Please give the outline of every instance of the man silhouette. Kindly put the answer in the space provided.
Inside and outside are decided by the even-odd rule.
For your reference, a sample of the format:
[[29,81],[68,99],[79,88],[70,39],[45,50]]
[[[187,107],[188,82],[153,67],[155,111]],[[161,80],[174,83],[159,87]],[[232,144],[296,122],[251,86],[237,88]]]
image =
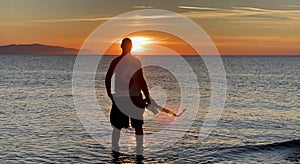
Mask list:
[[[107,94],[112,101],[112,107],[110,115],[110,121],[113,128],[112,135],[112,150],[114,155],[116,156],[120,155],[119,150],[120,152],[119,146],[120,132],[122,128],[129,128],[129,117],[131,122],[131,126],[135,128],[136,142],[136,153],[138,158],[142,158],[143,148],[143,130],[142,125],[144,124],[143,119],[143,115],[146,105],[151,103],[148,89],[143,74],[141,66],[141,62],[135,57],[131,55],[132,42],[128,37],[122,40],[121,46],[122,50],[122,54],[116,58],[112,61],[108,70],[105,81]],[[115,75],[115,94],[113,95],[111,91],[111,80],[114,73]],[[142,91],[146,99],[143,101]]]

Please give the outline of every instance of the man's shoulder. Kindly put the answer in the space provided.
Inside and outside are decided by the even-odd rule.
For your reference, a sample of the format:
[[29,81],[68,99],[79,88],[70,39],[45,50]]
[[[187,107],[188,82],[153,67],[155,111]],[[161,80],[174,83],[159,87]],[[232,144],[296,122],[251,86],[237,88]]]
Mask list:
[[118,56],[114,58],[111,62],[112,64],[116,64],[120,59],[120,56]]
[[111,64],[115,65],[119,63],[121,61],[119,60],[124,60],[125,63],[130,63],[136,65],[136,64],[141,65],[141,63],[140,59],[139,59],[136,57],[132,55],[127,55],[125,56],[119,56],[112,60]]
[[132,59],[135,63],[139,63],[140,64],[141,63],[140,59],[139,59],[136,57],[132,55],[131,54]]

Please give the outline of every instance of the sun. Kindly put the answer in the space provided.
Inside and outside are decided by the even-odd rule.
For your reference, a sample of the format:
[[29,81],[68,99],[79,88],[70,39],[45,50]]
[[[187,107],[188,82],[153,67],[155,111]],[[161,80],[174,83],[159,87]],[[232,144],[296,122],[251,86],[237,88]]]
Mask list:
[[137,37],[130,37],[130,38],[132,41],[132,51],[135,52],[141,52],[145,50],[145,46],[149,45],[150,43],[151,45],[152,39],[148,37],[139,36],[135,36]]

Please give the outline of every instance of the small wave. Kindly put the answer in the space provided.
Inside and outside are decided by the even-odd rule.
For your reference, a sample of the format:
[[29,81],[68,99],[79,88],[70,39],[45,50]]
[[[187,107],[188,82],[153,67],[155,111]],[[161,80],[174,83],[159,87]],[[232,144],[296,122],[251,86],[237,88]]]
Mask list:
[[248,145],[241,146],[229,147],[218,148],[217,152],[211,155],[217,159],[219,159],[222,161],[226,160],[227,161],[237,161],[241,159],[245,161],[252,161],[254,160],[263,161],[267,162],[268,160],[273,161],[290,161],[294,162],[296,161],[300,161],[300,156],[298,155],[300,151],[300,139],[295,139],[297,140],[292,140],[281,142],[276,142],[268,144]]
[[295,139],[297,140],[293,140],[281,142],[276,142],[268,144],[249,145],[238,146],[228,147],[222,147],[216,149],[219,151],[237,150],[238,150],[242,152],[247,152],[261,150],[275,150],[289,148],[300,148],[300,139]]
[[292,140],[283,142],[279,142],[267,145],[266,146],[278,148],[279,147],[294,148],[300,148],[300,139],[296,139],[298,140]]
[[247,145],[238,147],[234,147],[240,149],[241,149],[245,151],[253,151],[262,150],[260,151],[269,150],[274,150],[290,148],[300,148],[300,139],[296,139],[298,140],[293,140],[281,142],[277,142],[269,144],[253,145]]

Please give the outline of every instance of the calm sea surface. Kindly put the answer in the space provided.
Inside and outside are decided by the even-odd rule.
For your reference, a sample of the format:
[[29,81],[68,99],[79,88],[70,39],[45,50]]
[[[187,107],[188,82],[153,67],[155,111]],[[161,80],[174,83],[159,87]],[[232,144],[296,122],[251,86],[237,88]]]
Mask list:
[[[227,77],[227,91],[226,104],[216,128],[212,132],[206,139],[198,141],[198,133],[210,104],[211,90],[210,81],[207,70],[200,57],[184,57],[190,65],[198,78],[200,89],[200,107],[197,117],[192,126],[180,140],[163,151],[159,151],[150,155],[145,155],[144,163],[204,163],[208,162],[219,163],[227,162],[248,163],[254,162],[275,163],[296,163],[300,161],[300,57],[222,57]],[[18,55],[0,55],[0,145],[0,163],[107,163],[115,162],[109,149],[105,148],[91,137],[79,120],[74,104],[72,94],[72,72],[76,56]],[[154,97],[165,96],[172,102],[180,101],[178,85],[175,78],[167,70],[157,67],[149,67],[144,69],[144,76]],[[104,88],[103,79],[108,65],[114,57],[108,56],[102,58],[95,81],[98,100],[107,117],[110,109],[110,102],[107,97]],[[168,64],[177,64],[170,62],[172,57],[150,57],[142,57],[146,60],[159,60],[164,61]],[[119,162],[135,163],[134,156],[126,155],[120,157]],[[151,123],[146,121],[145,128],[145,135],[152,133],[155,129]],[[127,143],[132,137],[123,138],[121,143]],[[160,88],[165,89],[165,94],[161,94]],[[145,147],[149,144],[145,141]],[[180,129],[169,129],[175,131]]]

